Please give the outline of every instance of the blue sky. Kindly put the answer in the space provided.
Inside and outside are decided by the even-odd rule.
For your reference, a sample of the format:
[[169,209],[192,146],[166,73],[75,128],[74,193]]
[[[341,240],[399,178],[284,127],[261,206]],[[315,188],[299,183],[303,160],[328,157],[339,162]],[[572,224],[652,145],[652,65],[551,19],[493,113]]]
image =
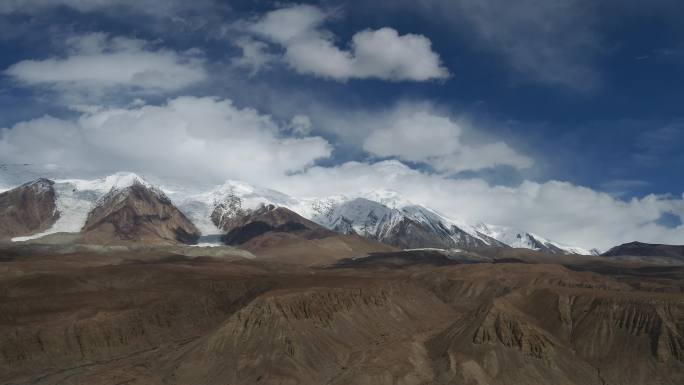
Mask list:
[[[152,1],[16,0],[0,4],[0,163],[33,163],[75,174],[101,174],[126,169],[157,177],[211,184],[233,177],[306,196],[351,191],[366,171],[377,188],[392,188],[453,216],[521,226],[562,241],[588,247],[600,247],[635,239],[684,243],[684,230],[681,226],[684,158],[684,118],[680,104],[684,97],[684,26],[678,19],[684,12],[684,4],[670,0],[641,1],[537,0],[516,1],[472,0],[304,2],[236,1],[156,2]],[[171,151],[186,157],[186,162],[170,168],[164,156]],[[238,153],[230,139],[246,152],[241,159],[228,153]],[[421,191],[406,186],[417,181],[425,185]],[[166,143],[163,149],[154,139],[158,136]],[[330,178],[350,183],[326,183]],[[331,188],[314,188],[314,181]]]

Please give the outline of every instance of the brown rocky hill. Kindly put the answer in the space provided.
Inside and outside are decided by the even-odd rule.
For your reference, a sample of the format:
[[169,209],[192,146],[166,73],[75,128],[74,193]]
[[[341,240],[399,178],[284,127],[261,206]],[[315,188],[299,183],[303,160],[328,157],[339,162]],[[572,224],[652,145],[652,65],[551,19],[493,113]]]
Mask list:
[[0,194],[0,240],[14,237],[31,235],[48,229],[59,219],[59,213],[56,208],[56,194],[53,186],[54,182],[41,178]]
[[395,250],[392,246],[387,245],[355,235],[343,235],[327,229],[313,222],[286,208],[269,205],[264,205],[254,210],[233,210],[231,215],[227,215],[217,207],[212,216],[216,225],[227,233],[222,236],[223,242],[249,251],[262,258],[306,265],[317,265],[331,263],[340,259],[354,256],[365,255],[372,252]]
[[87,243],[104,244],[127,242],[141,242],[153,244],[160,243],[179,243],[192,244],[198,240],[200,233],[193,223],[180,211],[173,204],[168,197],[160,191],[137,181],[127,187],[111,191],[99,200],[96,206],[89,214],[86,222],[82,230],[82,241]]
[[[302,217],[289,209],[272,205],[263,205],[254,210],[246,211],[231,218],[223,217],[219,220],[214,219],[216,225],[227,233],[221,238],[225,243],[231,245],[239,245],[244,244],[268,233],[285,233],[290,234],[294,237],[302,239],[318,239],[328,237],[336,234],[336,233]],[[216,214],[211,216],[216,219]]]
[[427,284],[435,287],[440,296],[461,310],[461,316],[442,332],[436,334],[427,344],[434,353],[436,367],[440,368],[437,383],[518,384],[554,383],[581,384],[676,384],[684,379],[684,362],[682,358],[684,310],[681,292],[677,295],[634,291],[627,285],[595,275],[572,273],[559,266],[521,265],[498,264],[493,266],[473,265],[436,278],[432,272],[421,277]]

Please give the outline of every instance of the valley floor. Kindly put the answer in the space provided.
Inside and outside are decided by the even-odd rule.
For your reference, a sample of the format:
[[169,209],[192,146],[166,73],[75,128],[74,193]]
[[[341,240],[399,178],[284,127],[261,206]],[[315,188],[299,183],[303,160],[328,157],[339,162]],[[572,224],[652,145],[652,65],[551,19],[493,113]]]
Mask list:
[[567,258],[558,263],[511,258],[478,263],[435,263],[435,259],[405,259],[399,251],[389,263],[359,261],[314,268],[237,257],[188,257],[166,250],[152,250],[55,254],[45,251],[0,250],[0,384],[194,384],[375,384],[598,384],[684,384],[684,267]]

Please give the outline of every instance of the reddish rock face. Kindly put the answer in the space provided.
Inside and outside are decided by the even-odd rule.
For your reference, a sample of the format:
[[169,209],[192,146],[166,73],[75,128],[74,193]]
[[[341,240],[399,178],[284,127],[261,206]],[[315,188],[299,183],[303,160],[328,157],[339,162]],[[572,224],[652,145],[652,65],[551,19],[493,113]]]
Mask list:
[[50,180],[41,178],[0,194],[0,239],[7,239],[18,236],[25,236],[41,232],[51,227],[59,217],[55,202],[56,196],[53,186],[54,182]]
[[174,206],[170,200],[162,193],[138,183],[123,189],[110,192],[99,201],[97,206],[89,213],[86,223],[82,231],[84,241],[104,244],[126,242],[130,241],[156,243],[182,243],[191,244],[196,242],[199,237],[200,232],[188,218]]

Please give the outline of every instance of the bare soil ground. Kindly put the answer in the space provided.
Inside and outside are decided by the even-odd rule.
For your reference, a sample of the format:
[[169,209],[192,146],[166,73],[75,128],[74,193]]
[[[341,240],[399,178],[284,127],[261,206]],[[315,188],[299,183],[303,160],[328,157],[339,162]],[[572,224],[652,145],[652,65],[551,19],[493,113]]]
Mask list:
[[[417,257],[415,253],[392,252],[392,256],[342,261],[323,255],[326,245],[290,247],[284,261],[305,263],[281,263],[273,249],[251,260],[241,257],[188,255],[167,249],[52,252],[48,249],[0,250],[0,384],[233,384],[609,384],[684,384],[684,267],[618,262],[597,258],[560,258],[523,254],[442,261],[436,255]],[[308,267],[312,261],[330,261],[327,267]]]

